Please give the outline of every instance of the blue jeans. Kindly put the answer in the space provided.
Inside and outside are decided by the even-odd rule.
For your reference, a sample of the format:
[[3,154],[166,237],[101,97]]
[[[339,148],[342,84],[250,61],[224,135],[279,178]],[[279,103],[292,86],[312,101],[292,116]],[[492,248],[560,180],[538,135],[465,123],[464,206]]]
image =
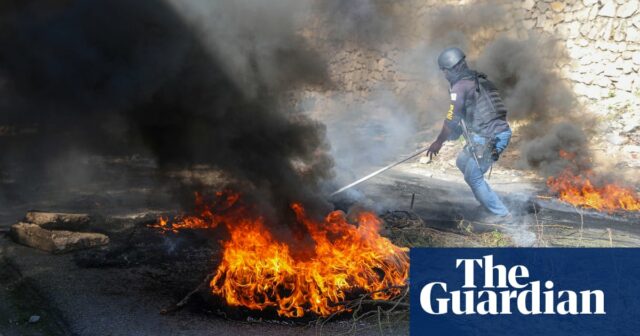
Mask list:
[[[510,212],[497,195],[491,188],[484,179],[484,175],[489,169],[493,162],[492,158],[488,155],[479,160],[479,167],[474,158],[466,148],[457,156],[456,165],[463,174],[465,181],[470,187],[475,197],[487,210],[496,215],[501,216],[506,216]],[[511,130],[496,134],[498,140],[496,147],[499,153],[503,151],[507,146],[511,137]],[[474,137],[475,144],[484,144],[484,138]]]

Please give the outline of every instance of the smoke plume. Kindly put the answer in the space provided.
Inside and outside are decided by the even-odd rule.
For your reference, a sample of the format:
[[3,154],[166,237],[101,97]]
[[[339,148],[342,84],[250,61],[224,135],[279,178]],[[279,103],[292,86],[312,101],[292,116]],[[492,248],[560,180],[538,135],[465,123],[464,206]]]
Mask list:
[[319,181],[329,176],[332,163],[327,153],[324,126],[302,115],[290,114],[282,100],[284,93],[300,85],[319,86],[328,84],[323,58],[297,34],[296,14],[305,12],[295,1],[276,1],[262,4],[254,1],[128,1],[124,0],[64,1],[13,1],[0,7],[0,124],[16,129],[32,129],[27,136],[3,138],[2,166],[9,167],[18,163],[13,175],[22,178],[37,176],[52,162],[74,151],[104,155],[130,155],[136,153],[150,153],[160,167],[189,167],[203,163],[222,169],[243,191],[262,201],[267,209],[277,216],[292,201],[300,201],[315,209],[328,207],[316,191]]
[[[60,163],[52,174],[52,163],[75,161],[88,155],[149,155],[159,168],[211,166],[222,170],[240,188],[264,203],[276,219],[291,201],[300,201],[323,213],[329,207],[318,187],[333,176],[334,155],[340,184],[413,151],[412,143],[431,141],[440,127],[448,105],[447,83],[436,65],[436,57],[444,47],[459,46],[467,53],[470,66],[489,75],[500,89],[508,109],[510,121],[523,125],[519,130],[522,165],[548,177],[567,164],[559,150],[577,155],[578,169],[590,161],[585,122],[574,95],[554,69],[566,56],[553,38],[533,35],[521,36],[506,29],[512,19],[497,0],[452,6],[414,1],[398,3],[375,0],[333,1],[167,0],[163,1],[87,0],[28,0],[0,5],[0,128],[1,145],[0,170],[18,180],[59,178],[67,172],[68,179],[91,180],[91,175]],[[373,58],[378,57],[376,79],[338,73],[343,57],[358,73],[365,73]],[[291,108],[291,100],[298,99],[298,106]]]
[[[520,147],[522,163],[526,168],[532,168],[545,177],[556,175],[568,166],[577,171],[589,168],[589,161],[591,154],[588,148],[587,133],[590,120],[587,116],[578,114],[579,106],[574,93],[560,77],[555,70],[555,64],[565,58],[564,53],[555,40],[534,36],[518,41],[500,37],[488,45],[478,60],[478,68],[492,75],[492,80],[501,88],[505,103],[509,110],[509,119],[525,122],[524,126],[519,129],[523,141]],[[569,153],[573,159],[569,160],[561,155],[561,151]]]

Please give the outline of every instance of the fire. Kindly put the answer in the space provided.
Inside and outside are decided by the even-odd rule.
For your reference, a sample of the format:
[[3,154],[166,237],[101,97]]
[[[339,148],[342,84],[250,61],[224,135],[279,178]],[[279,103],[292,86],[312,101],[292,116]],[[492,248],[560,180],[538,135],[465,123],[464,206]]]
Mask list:
[[601,211],[606,211],[611,212],[620,210],[633,211],[640,211],[640,198],[633,189],[612,183],[604,183],[601,185],[595,185],[592,181],[594,176],[592,172],[588,171],[582,174],[575,175],[569,167],[556,177],[550,177],[547,181],[547,185],[551,191],[558,194],[560,199],[575,206],[586,207],[592,208]]
[[[161,228],[164,231],[170,231],[177,233],[181,229],[187,228],[212,229],[216,228],[218,224],[223,218],[213,213],[211,206],[205,203],[201,194],[199,193],[195,193],[195,210],[200,216],[179,216],[171,223],[169,223],[169,219],[164,217],[160,217],[155,225],[151,225],[151,227]],[[219,211],[223,211],[227,208],[233,206],[239,198],[239,194],[218,192],[216,194],[217,200],[216,205],[219,209]]]
[[290,204],[297,222],[305,227],[314,243],[313,250],[310,256],[302,257],[293,254],[289,245],[274,238],[267,227],[263,217],[255,214],[255,209],[242,203],[238,194],[218,193],[213,205],[205,205],[200,196],[195,195],[199,216],[182,216],[171,224],[165,219],[161,218],[156,226],[166,230],[174,231],[183,228],[214,228],[220,224],[225,225],[231,237],[223,243],[222,259],[210,284],[211,293],[223,298],[229,306],[240,306],[256,310],[274,308],[281,317],[302,317],[307,311],[321,316],[326,316],[343,308],[343,303],[350,293],[361,292],[373,293],[372,299],[389,299],[400,293],[400,287],[407,283],[409,262],[406,249],[396,246],[378,233],[382,222],[372,212],[360,212],[356,217],[356,225],[350,224],[342,211],[332,211],[321,221],[314,221],[307,216],[302,205],[298,203]]

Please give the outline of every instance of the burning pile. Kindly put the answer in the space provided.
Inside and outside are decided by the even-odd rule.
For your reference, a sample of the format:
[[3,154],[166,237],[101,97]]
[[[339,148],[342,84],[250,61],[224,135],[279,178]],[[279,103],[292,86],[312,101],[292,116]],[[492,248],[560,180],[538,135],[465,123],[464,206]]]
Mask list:
[[[592,208],[599,211],[604,211],[611,212],[623,210],[628,211],[640,211],[640,198],[632,188],[623,186],[613,182],[594,182],[602,179],[598,178],[593,171],[588,169],[581,173],[576,174],[570,165],[556,177],[549,177],[547,181],[547,185],[551,192],[555,193],[562,200],[576,206]],[[559,156],[571,162],[575,156],[570,153],[561,151]]]
[[255,207],[243,203],[237,193],[216,193],[216,200],[209,205],[205,203],[200,195],[196,195],[196,209],[199,215],[178,217],[171,224],[167,219],[161,218],[155,227],[176,232],[185,228],[196,228],[213,229],[220,224],[225,225],[231,237],[223,243],[222,260],[210,284],[211,292],[224,299],[228,305],[260,310],[273,307],[281,317],[302,317],[307,311],[324,317],[342,309],[349,295],[359,292],[373,293],[372,299],[389,299],[399,294],[407,279],[409,262],[406,250],[397,246],[378,234],[382,222],[371,212],[359,212],[355,217],[355,224],[350,224],[342,211],[332,211],[321,221],[314,221],[307,216],[302,205],[298,203],[290,205],[297,223],[303,225],[314,244],[311,253],[303,255],[291,250],[288,244],[276,240],[266,225],[264,217],[257,214]]
[[640,198],[632,188],[626,187],[613,183],[594,184],[591,180],[595,180],[593,173],[589,171],[582,174],[576,175],[569,169],[565,169],[558,177],[551,177],[547,180],[547,184],[550,190],[558,195],[560,199],[571,204],[576,206],[592,208],[601,211],[606,211],[610,212],[622,210],[631,211],[640,211]]

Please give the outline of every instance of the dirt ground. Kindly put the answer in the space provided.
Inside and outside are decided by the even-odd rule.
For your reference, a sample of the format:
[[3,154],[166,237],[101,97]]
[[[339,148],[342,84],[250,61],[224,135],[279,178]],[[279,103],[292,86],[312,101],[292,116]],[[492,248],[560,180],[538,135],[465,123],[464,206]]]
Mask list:
[[[194,248],[181,253],[183,247],[191,248],[190,243],[164,240],[149,240],[162,256],[179,255],[203,262],[186,263],[196,268],[181,268],[179,263],[163,263],[139,257],[133,252],[141,246],[111,254],[113,264],[88,266],[81,260],[101,260],[90,252],[53,255],[17,244],[3,234],[0,240],[0,314],[0,335],[15,335],[301,335],[333,334],[351,330],[351,334],[379,334],[378,324],[365,322],[359,323],[354,332],[348,319],[327,323],[321,331],[310,321],[300,324],[261,321],[252,318],[240,320],[225,318],[199,305],[161,316],[160,311],[174,304],[202,279],[211,258]],[[402,246],[640,246],[640,232],[634,231],[632,223],[599,216],[536,207],[532,200],[545,189],[540,181],[523,172],[496,166],[490,182],[518,216],[518,223],[510,227],[475,221],[473,214],[477,205],[459,173],[444,154],[437,162],[426,164],[411,162],[367,182],[333,200],[338,207],[348,207],[356,203],[375,210],[388,222],[383,233]],[[87,212],[102,220],[101,231],[111,235],[113,247],[121,236],[130,237],[135,227],[161,213],[172,212],[184,208],[176,199],[172,183],[188,181],[214,188],[219,179],[215,173],[201,167],[188,172],[173,171],[168,178],[158,179],[152,166],[140,159],[94,158],[83,163],[95,174],[87,183],[72,186],[46,181],[38,186],[4,176],[2,187],[14,193],[0,210],[0,229],[5,232],[30,209],[57,211]],[[406,319],[385,328],[384,334],[408,334],[408,323]],[[30,323],[31,316],[39,316],[38,322]],[[126,169],[126,178],[121,174]]]
[[[172,314],[160,315],[161,310],[171,307],[198,284],[212,268],[211,250],[203,248],[200,240],[158,238],[156,230],[146,228],[145,223],[163,213],[174,213],[184,208],[177,199],[184,198],[171,183],[214,187],[220,181],[215,172],[197,167],[188,172],[176,171],[159,178],[147,163],[137,159],[93,158],[82,163],[85,169],[92,171],[92,178],[81,185],[49,181],[36,183],[4,176],[1,188],[10,195],[0,209],[0,336],[17,335],[306,335],[333,334],[355,327],[348,320],[342,319],[320,326],[311,319],[294,323],[273,319],[266,321],[251,317],[226,317],[197,303]],[[93,228],[110,236],[111,242],[105,251],[108,258],[101,259],[101,249],[54,255],[14,243],[7,235],[8,228],[22,218],[29,209],[90,213],[98,221]],[[379,334],[378,326],[362,322],[356,328],[357,334]],[[391,334],[407,334],[408,323],[399,323],[386,331]],[[144,241],[146,245],[122,248],[123,242],[132,238],[136,241]],[[28,322],[32,316],[39,316],[38,322]],[[156,235],[150,239],[141,235]],[[136,251],[145,248],[147,253]]]

